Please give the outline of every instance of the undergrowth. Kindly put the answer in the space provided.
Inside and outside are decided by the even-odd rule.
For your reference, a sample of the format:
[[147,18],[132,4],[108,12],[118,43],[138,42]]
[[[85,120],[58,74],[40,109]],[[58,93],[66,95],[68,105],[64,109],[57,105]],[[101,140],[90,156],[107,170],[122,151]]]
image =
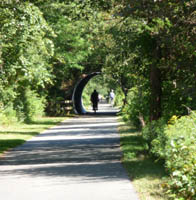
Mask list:
[[127,171],[130,178],[141,200],[167,200],[168,198],[164,192],[162,185],[164,184],[163,178],[167,178],[164,168],[164,163],[163,163],[152,158],[147,154],[145,142],[141,135],[141,134],[138,130],[131,126],[123,123],[122,122],[119,128],[121,139],[121,148],[123,152],[123,156],[122,161],[123,165]]

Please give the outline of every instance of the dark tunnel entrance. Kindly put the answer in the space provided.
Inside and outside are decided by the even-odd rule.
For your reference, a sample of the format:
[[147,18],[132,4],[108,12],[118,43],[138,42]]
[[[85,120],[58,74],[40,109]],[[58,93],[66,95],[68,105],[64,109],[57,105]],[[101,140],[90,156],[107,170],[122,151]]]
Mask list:
[[73,102],[74,110],[77,114],[86,114],[87,112],[84,107],[82,101],[82,94],[84,89],[86,85],[94,76],[99,75],[102,73],[100,72],[95,72],[93,73],[92,73],[88,75],[77,83],[77,85],[75,86],[72,98]]

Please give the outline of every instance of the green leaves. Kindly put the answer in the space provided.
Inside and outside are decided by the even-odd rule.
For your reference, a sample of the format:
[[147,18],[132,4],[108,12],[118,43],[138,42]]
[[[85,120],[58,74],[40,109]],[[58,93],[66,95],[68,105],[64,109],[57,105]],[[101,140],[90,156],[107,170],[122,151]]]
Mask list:
[[156,134],[153,134],[154,139],[152,140],[151,145],[152,152],[160,158],[164,159],[166,163],[166,168],[170,175],[170,179],[167,185],[168,193],[173,197],[184,199],[194,199],[196,196],[195,189],[196,181],[195,176],[196,170],[195,172],[196,160],[196,145],[195,141],[196,137],[195,130],[196,132],[195,119],[195,113],[193,113],[189,116],[185,116],[178,119],[174,115],[175,123],[171,122],[172,120],[169,121],[170,125],[166,126],[166,123],[163,123],[161,127],[157,120],[157,122],[153,122],[149,125],[154,128],[148,130],[149,133],[156,129]]
[[66,17],[61,16],[63,17],[54,25],[54,28],[56,32],[57,37],[55,39],[55,45],[56,49],[55,54],[55,58],[60,62],[64,64],[66,68],[77,68],[81,69],[83,68],[80,64],[86,57],[90,53],[89,48],[90,46],[88,42],[88,37],[85,28],[87,25],[87,23],[83,21],[70,22],[70,20]]
[[39,88],[44,88],[47,84],[52,82],[51,65],[50,60],[54,53],[54,45],[50,38],[53,36],[53,31],[48,25],[39,9],[31,3],[25,2],[19,2],[15,4],[14,2],[7,4],[0,4],[0,20],[1,52],[0,61],[1,59],[0,76],[1,91],[0,102],[4,108],[9,108],[17,111],[17,116],[20,116],[22,111],[19,107],[25,105],[25,100],[22,96],[22,91],[26,88],[33,88],[38,93]]
[[[39,84],[40,81],[44,82],[44,77],[37,78],[39,74],[45,73],[45,77],[47,77],[48,72],[44,66],[47,66],[47,60],[49,60],[53,53],[52,48],[53,48],[51,40],[45,38],[48,31],[51,31],[47,24],[43,18],[41,13],[38,8],[37,8],[31,4],[26,3],[22,3],[15,6],[5,10],[1,8],[1,18],[5,18],[7,19],[0,22],[2,27],[1,33],[3,36],[2,44],[2,48],[3,68],[7,74],[7,78],[12,80],[12,82],[17,81],[29,81],[28,85],[29,84],[33,83]],[[41,85],[44,86],[44,84]]]

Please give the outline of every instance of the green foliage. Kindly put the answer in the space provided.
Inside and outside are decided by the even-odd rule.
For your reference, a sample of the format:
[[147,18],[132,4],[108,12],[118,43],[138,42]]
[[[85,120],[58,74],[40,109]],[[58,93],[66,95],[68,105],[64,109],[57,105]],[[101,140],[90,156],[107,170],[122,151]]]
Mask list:
[[24,96],[24,109],[25,117],[25,121],[32,121],[35,117],[39,117],[44,115],[44,107],[45,109],[44,101],[44,97],[40,98],[36,92],[31,90],[28,88],[26,88]]
[[159,159],[164,159],[165,151],[165,146],[168,138],[167,137],[165,134],[164,130],[167,125],[166,120],[163,118],[160,119],[155,121],[153,121],[148,123],[142,130],[142,136],[146,142],[148,146],[148,151]]
[[[105,65],[103,68],[103,72],[107,75],[108,79],[113,81],[117,86],[121,88],[125,96],[128,90],[132,87],[136,86],[138,84],[137,80],[141,78],[141,73],[143,69],[142,63],[138,63],[139,67],[136,63],[140,56],[139,49],[140,44],[138,44],[137,35],[134,30],[139,29],[141,22],[131,18],[124,20],[120,17],[116,17],[111,19],[112,22],[110,24],[107,31],[108,35],[106,35],[106,42],[105,40],[106,45],[109,50],[107,54]],[[138,24],[137,28],[135,24]]]
[[[168,142],[172,142],[166,131],[167,127],[166,121],[174,115],[183,115],[187,114],[187,109],[182,105],[186,105],[192,109],[195,109],[195,66],[195,52],[195,46],[193,41],[195,40],[195,29],[192,25],[192,20],[196,18],[194,6],[196,1],[192,0],[188,2],[180,1],[150,1],[146,0],[142,1],[133,0],[132,2],[126,1],[121,2],[117,0],[116,2],[118,13],[125,18],[121,19],[122,20],[111,28],[112,41],[111,54],[108,55],[108,64],[107,68],[109,73],[120,75],[122,68],[125,69],[125,62],[127,65],[127,72],[136,79],[144,78],[147,82],[146,87],[142,87],[142,92],[148,92],[148,101],[141,101],[128,97],[128,103],[129,107],[125,106],[124,114],[125,118],[133,122],[138,126],[139,122],[138,118],[140,109],[137,107],[146,108],[146,112],[142,112],[145,122],[148,122],[149,118],[153,114],[153,110],[161,112],[156,119],[157,120],[147,124],[143,131],[143,137],[146,139],[150,152],[156,155],[156,157],[167,160],[165,153],[167,149],[176,151],[169,157],[172,166],[170,170],[175,169],[176,162],[178,166],[177,171],[180,167],[181,172],[174,173],[173,182],[170,183],[170,191],[176,194],[176,198],[187,199],[195,199],[195,188],[191,186],[196,185],[194,181],[195,170],[188,174],[184,165],[186,173],[182,172],[182,168],[178,162],[190,163],[188,165],[192,170],[195,161],[194,148],[195,144],[191,146],[191,140],[195,140],[195,138],[188,139],[190,130],[185,126],[175,130],[176,136],[180,138],[182,131],[188,135],[182,139],[177,139],[178,142],[173,141],[174,147],[168,148]],[[129,78],[128,87],[138,87],[139,83],[135,81],[131,82]],[[158,82],[152,69],[157,69],[160,76]],[[159,108],[152,109],[154,105]],[[188,127],[194,127],[190,123]],[[191,157],[187,151],[192,153]],[[162,102],[156,105],[157,101]],[[179,179],[175,178],[179,174]],[[134,25],[137,19],[138,23]],[[121,76],[115,76],[116,79]],[[129,100],[135,100],[130,103]],[[158,121],[157,119],[162,116]],[[138,97],[139,95],[133,95]]]
[[161,119],[148,123],[142,131],[142,136],[148,145],[148,151],[157,158],[165,161],[165,166],[166,170],[169,174],[170,179],[164,185],[167,189],[167,191],[172,199],[195,199],[196,195],[195,190],[196,181],[195,177],[196,171],[195,172],[196,156],[196,126],[195,124],[196,114],[193,113],[189,116],[184,116],[178,119],[178,116],[173,116],[167,123],[165,119]]
[[129,121],[135,126],[140,129],[142,125],[140,119],[142,118],[146,123],[149,119],[148,118],[149,115],[148,110],[149,94],[148,91],[144,92],[143,92],[141,87],[135,87],[131,89],[130,88],[127,98],[127,103],[124,107],[122,111],[122,114],[124,119]]
[[174,115],[181,116],[188,114],[188,110],[186,108],[187,106],[191,108],[193,111],[196,107],[196,105],[194,99],[196,98],[195,93],[194,85],[190,86],[192,85],[187,86],[182,83],[174,81],[173,82],[169,81],[165,82],[164,81],[163,90],[162,110],[162,114],[165,118],[169,119],[170,118]]
[[36,93],[37,92],[32,90],[29,87],[25,88],[24,88],[15,100],[15,109],[17,112],[17,116],[20,121],[30,122],[31,121],[36,117],[45,115],[44,114],[45,105],[45,101],[44,97],[38,97],[40,96]]
[[170,193],[175,194],[174,196],[179,198],[186,199],[196,199],[196,177],[195,179],[196,169],[195,167],[196,163],[196,127],[195,123],[196,117],[195,113],[193,113],[189,116],[184,116],[177,120],[175,124],[168,126],[165,133],[169,139],[165,148],[166,153],[165,151],[166,167],[170,174],[171,179],[168,185]]
[[123,107],[123,105],[125,101],[125,97],[124,93],[123,93],[121,88],[117,87],[119,88],[116,88],[115,93],[115,100],[114,105],[119,107]]
[[[183,160],[189,163],[194,162],[194,146],[189,138],[195,139],[192,129],[193,125],[189,124],[189,117],[181,118],[171,129],[175,135],[171,135],[169,125],[166,129],[166,122],[174,115],[182,116],[188,113],[185,105],[194,110],[196,109],[195,81],[196,71],[195,63],[196,49],[196,29],[193,23],[196,19],[195,0],[185,1],[153,1],[145,0],[141,1],[97,0],[93,1],[89,0],[66,0],[31,0],[27,1],[17,0],[1,0],[0,5],[0,112],[1,123],[13,122],[17,119],[29,121],[38,114],[42,114],[45,105],[44,100],[47,95],[47,110],[49,114],[64,115],[62,102],[66,99],[71,99],[73,88],[76,82],[85,74],[102,70],[107,89],[96,88],[103,96],[107,95],[108,89],[116,89],[116,103],[124,106],[122,113],[124,118],[138,127],[146,125],[143,131],[143,135],[148,145],[150,152],[161,158],[168,160],[167,165],[175,182],[170,183],[171,191],[186,199],[195,198],[192,186],[195,180],[189,176],[189,172],[181,172]],[[88,104],[90,94],[95,87],[93,83],[84,93],[84,102]],[[174,172],[168,161],[173,159],[171,155],[176,156],[174,163],[180,171]],[[190,175],[195,173],[190,166]],[[166,158],[164,152],[165,148],[168,149]],[[184,140],[180,139],[180,134],[184,136]],[[175,146],[170,148],[169,144]],[[171,150],[177,149],[175,153]],[[189,152],[193,153],[188,157]],[[149,123],[153,119],[157,120]]]
[[[1,85],[0,83],[0,124],[8,124],[15,123],[17,120],[16,112],[14,108],[14,104],[13,102],[16,97],[17,94],[16,93],[12,87],[12,86],[7,87],[6,91],[5,88],[2,83]],[[1,84],[1,80],[0,82]]]
[[11,84],[18,82],[27,85],[40,86],[44,87],[45,83],[50,81],[51,77],[50,70],[50,66],[48,62],[53,53],[53,45],[51,41],[47,37],[47,33],[52,31],[48,26],[41,13],[37,7],[32,4],[26,3],[19,3],[15,6],[11,6],[7,8],[0,7],[1,12],[0,17],[1,21],[2,49],[2,58],[3,64],[1,72],[1,75],[5,75],[4,78],[4,83]]
[[134,185],[134,186],[138,193],[141,200],[148,200],[146,199],[155,200],[168,200],[168,196],[163,192],[163,188],[160,186],[164,183],[163,179],[166,175],[162,161],[156,162],[146,154],[146,149],[145,142],[142,137],[139,131],[133,127],[129,125],[122,123],[119,128],[121,136],[120,140],[123,153],[122,161],[123,165],[126,169]]
[[[50,39],[53,35],[53,31],[48,25],[39,9],[31,3],[18,1],[15,5],[14,2],[5,4],[0,4],[0,22],[1,30],[0,28],[1,49],[0,82],[1,84],[0,89],[1,93],[0,97],[0,101],[3,105],[4,108],[9,108],[14,110],[10,117],[17,115],[18,119],[23,120],[23,119],[28,120],[35,115],[34,111],[30,111],[30,109],[25,109],[25,105],[30,103],[32,97],[32,103],[35,99],[35,95],[32,93],[26,96],[24,94],[27,88],[33,88],[37,93],[44,94],[41,90],[46,87],[46,85],[52,83],[51,65],[49,62],[54,52],[54,47],[53,43]],[[33,107],[35,111],[40,109]]]
[[79,20],[74,22],[69,18],[64,16],[61,16],[61,17],[55,25],[53,25],[53,29],[54,29],[57,36],[54,41],[56,49],[55,54],[55,59],[57,59],[60,63],[64,64],[64,68],[62,69],[66,70],[66,68],[73,68],[82,69],[83,67],[80,63],[87,57],[90,52],[90,45],[86,31],[86,28],[88,24],[86,21]]
[[13,108],[13,104],[10,104],[5,107],[2,105],[4,104],[0,105],[0,125],[7,125],[12,124],[17,122],[17,119],[16,112]]
[[[48,104],[46,110],[48,114],[57,116],[58,115],[64,115],[62,101],[71,99],[73,90],[75,85],[82,76],[82,74],[85,69],[88,57],[92,54],[93,38],[94,29],[92,27],[97,23],[93,20],[93,16],[96,16],[96,12],[93,13],[88,1],[59,1],[47,0],[49,1],[36,2],[36,5],[38,5],[48,23],[53,30],[55,34],[55,38],[52,38],[54,45],[54,55],[51,60],[53,67],[52,71],[54,84],[49,86],[47,89],[47,98]],[[61,99],[60,101],[57,99]]]

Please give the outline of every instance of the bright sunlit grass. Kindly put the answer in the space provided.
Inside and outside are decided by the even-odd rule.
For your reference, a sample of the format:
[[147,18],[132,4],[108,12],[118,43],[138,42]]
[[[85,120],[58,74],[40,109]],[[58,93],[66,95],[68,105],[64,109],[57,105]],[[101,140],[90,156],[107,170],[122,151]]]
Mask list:
[[156,162],[151,158],[147,154],[145,150],[145,146],[139,131],[127,125],[121,123],[121,125],[119,128],[121,136],[121,148],[123,152],[123,157],[122,161],[124,166],[126,169],[141,200],[164,200],[168,199],[165,194],[161,186],[163,183],[163,177],[167,177],[164,170],[164,164],[160,162]]
[[0,156],[6,151],[19,145],[20,145],[29,139],[43,131],[59,123],[64,120],[66,119],[62,117],[41,117],[43,118],[38,118],[30,123],[26,124],[22,123],[16,123],[8,125],[0,126]]

